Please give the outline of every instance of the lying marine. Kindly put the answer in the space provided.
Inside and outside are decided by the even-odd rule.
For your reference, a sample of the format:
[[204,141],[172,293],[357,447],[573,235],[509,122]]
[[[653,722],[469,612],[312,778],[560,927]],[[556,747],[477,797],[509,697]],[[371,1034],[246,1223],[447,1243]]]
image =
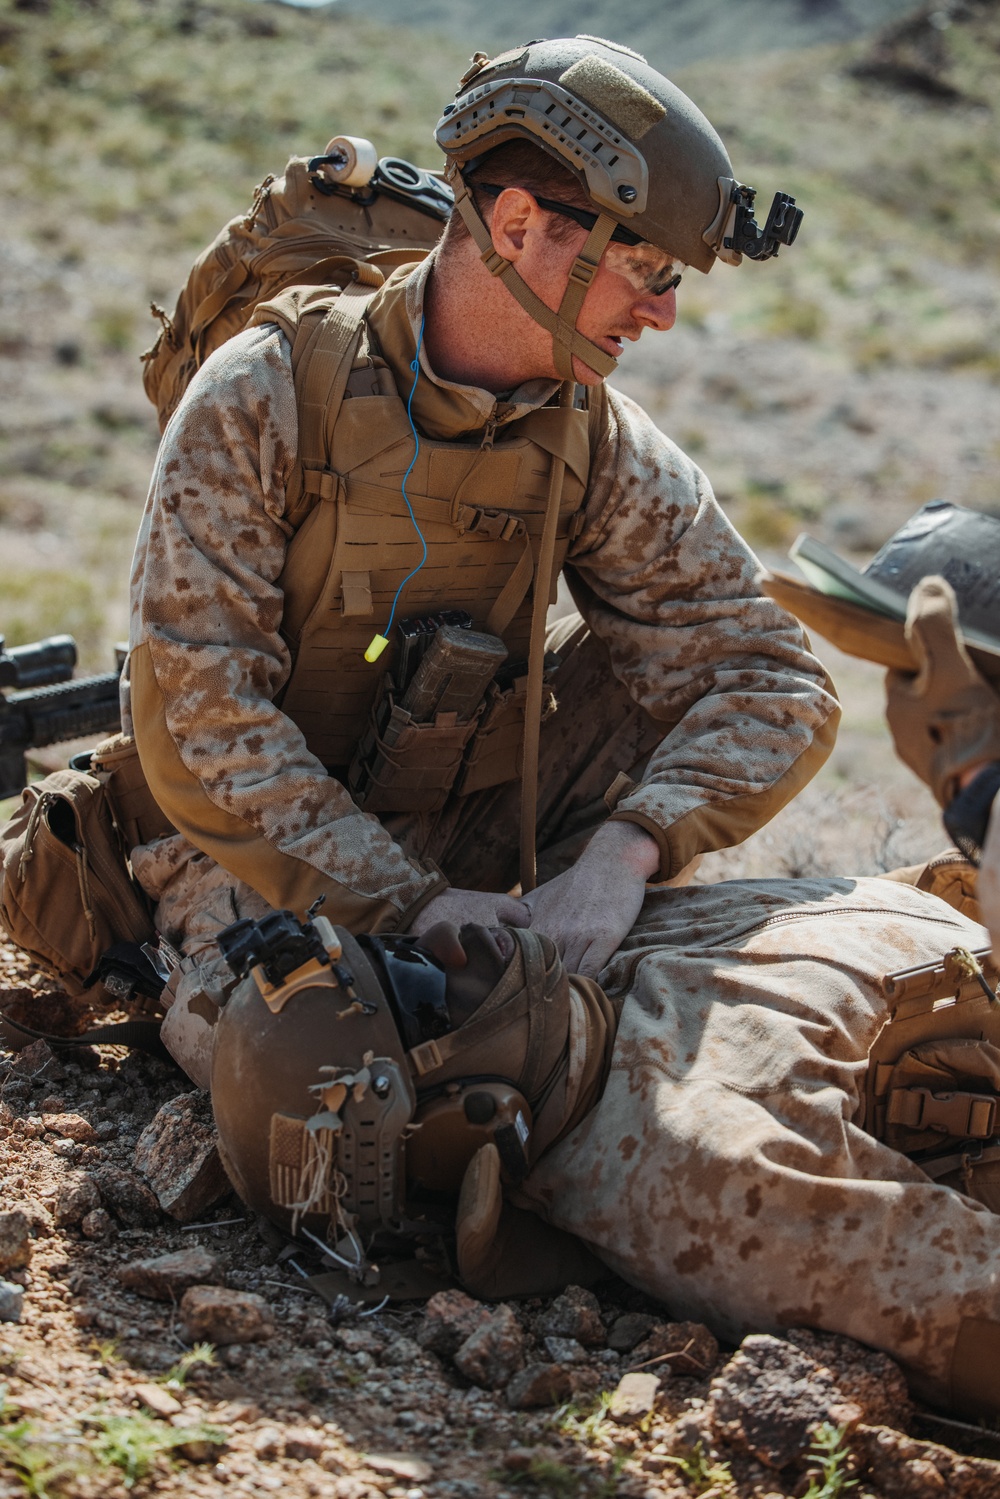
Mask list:
[[550,940],[531,930],[436,924],[420,940],[350,936],[320,919],[304,928],[286,913],[232,924],[220,939],[237,974],[243,973],[217,1023],[210,1081],[224,1162],[240,1195],[287,1230],[313,1236],[362,1276],[372,1233],[419,1212],[423,1193],[457,1197],[457,1262],[465,1286],[483,1297],[538,1293],[594,1277],[594,1257],[683,1317],[703,1321],[722,1339],[801,1326],[845,1334],[892,1354],[922,1397],[965,1410],[1000,1410],[1000,1216],[989,1146],[1000,1065],[1000,1029],[974,953],[987,962],[985,931],[933,895],[889,879],[755,880],[648,893],[634,929],[598,983],[567,974]]

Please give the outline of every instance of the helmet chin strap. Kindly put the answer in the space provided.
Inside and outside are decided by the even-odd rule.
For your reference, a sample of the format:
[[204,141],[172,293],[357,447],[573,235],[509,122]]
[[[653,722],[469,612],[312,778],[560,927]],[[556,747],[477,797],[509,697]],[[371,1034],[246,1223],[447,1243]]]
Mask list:
[[520,276],[512,263],[498,253],[461,174],[456,170],[450,176],[455,193],[455,205],[481,254],[481,259],[492,275],[497,276],[534,321],[552,334],[555,369],[563,381],[575,381],[572,363],[574,354],[604,379],[617,368],[617,360],[581,334],[575,326],[583,301],[597,271],[601,257],[616,227],[616,221],[602,212],[571,268],[566,289],[557,312],[553,311],[537,296]]

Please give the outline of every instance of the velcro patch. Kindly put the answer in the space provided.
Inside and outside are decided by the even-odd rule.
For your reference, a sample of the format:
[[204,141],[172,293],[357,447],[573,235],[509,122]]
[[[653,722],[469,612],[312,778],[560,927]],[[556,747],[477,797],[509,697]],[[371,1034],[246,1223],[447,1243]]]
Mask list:
[[558,80],[561,86],[587,103],[605,117],[632,141],[639,141],[666,116],[666,107],[640,84],[620,69],[591,52],[580,59],[564,72]]

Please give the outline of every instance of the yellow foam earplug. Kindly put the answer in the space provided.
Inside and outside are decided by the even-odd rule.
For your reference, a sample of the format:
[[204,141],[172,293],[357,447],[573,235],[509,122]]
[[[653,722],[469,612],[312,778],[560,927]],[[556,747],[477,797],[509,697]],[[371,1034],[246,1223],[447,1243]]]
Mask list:
[[377,661],[389,643],[388,638],[376,633],[364,654],[364,659],[371,664]]

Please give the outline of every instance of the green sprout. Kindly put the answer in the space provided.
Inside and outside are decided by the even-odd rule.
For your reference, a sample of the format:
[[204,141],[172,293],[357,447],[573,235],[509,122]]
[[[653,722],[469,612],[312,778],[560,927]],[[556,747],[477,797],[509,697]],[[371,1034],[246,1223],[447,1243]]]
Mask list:
[[704,1451],[700,1440],[688,1453],[667,1456],[665,1461],[676,1466],[689,1485],[694,1485],[693,1492],[697,1495],[706,1495],[710,1493],[732,1491],[734,1479],[730,1468],[726,1463],[713,1461]]
[[196,1343],[191,1349],[185,1351],[177,1362],[161,1376],[159,1382],[169,1388],[182,1389],[195,1368],[201,1366],[214,1368],[217,1364],[214,1346],[209,1343]]
[[848,1476],[847,1467],[850,1457],[850,1449],[844,1441],[847,1428],[826,1422],[817,1428],[808,1456],[821,1468],[819,1478],[813,1477],[803,1499],[840,1499],[848,1490],[857,1486],[857,1480]]

